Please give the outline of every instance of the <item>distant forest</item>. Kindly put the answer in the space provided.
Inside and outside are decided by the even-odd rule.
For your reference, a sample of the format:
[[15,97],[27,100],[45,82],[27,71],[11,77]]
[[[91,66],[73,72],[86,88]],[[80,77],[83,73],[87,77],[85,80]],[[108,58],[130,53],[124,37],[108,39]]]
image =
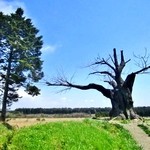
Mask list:
[[[107,116],[109,115],[109,111],[112,109],[108,107],[104,108],[96,108],[93,107],[89,108],[21,108],[15,109],[15,111],[13,112],[25,114],[27,115],[30,114],[65,114],[80,113],[93,114],[97,114],[101,116]],[[146,106],[142,107],[135,107],[134,109],[137,114],[143,117],[147,117],[150,116],[150,106]]]

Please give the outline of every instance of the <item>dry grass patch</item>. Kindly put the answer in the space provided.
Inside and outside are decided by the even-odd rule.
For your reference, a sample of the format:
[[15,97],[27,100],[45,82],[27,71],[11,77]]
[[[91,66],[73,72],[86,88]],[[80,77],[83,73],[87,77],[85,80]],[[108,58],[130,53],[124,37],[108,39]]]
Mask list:
[[62,121],[81,121],[85,119],[83,118],[11,118],[13,119],[8,119],[7,123],[8,123],[13,126],[18,128],[23,127],[29,126],[41,123],[53,122]]

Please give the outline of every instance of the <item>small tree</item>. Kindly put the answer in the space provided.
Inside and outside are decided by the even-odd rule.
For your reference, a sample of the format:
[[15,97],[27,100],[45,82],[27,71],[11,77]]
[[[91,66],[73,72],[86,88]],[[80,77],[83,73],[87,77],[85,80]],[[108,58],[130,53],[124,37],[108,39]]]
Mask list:
[[125,80],[123,80],[122,76],[122,72],[125,66],[130,60],[126,61],[124,59],[124,55],[122,50],[121,53],[120,61],[119,63],[118,59],[115,48],[113,51],[113,56],[109,56],[109,58],[107,59],[102,58],[102,60],[99,56],[90,66],[94,66],[102,68],[102,66],[104,66],[108,67],[108,70],[97,70],[89,74],[100,75],[104,75],[108,77],[108,80],[103,81],[106,82],[112,86],[112,88],[111,89],[107,89],[101,85],[93,83],[91,83],[87,85],[77,85],[70,82],[64,77],[58,77],[53,83],[49,82],[47,82],[48,87],[49,86],[63,86],[67,89],[75,88],[79,89],[84,90],[94,89],[102,93],[103,95],[111,100],[112,108],[109,114],[111,118],[114,117],[119,117],[125,119],[131,118],[130,119],[138,118],[138,115],[134,112],[133,108],[132,91],[133,86],[136,75],[145,71],[150,68],[150,66],[146,66],[146,62],[142,56],[142,59],[144,63],[145,63],[140,70],[132,73],[127,76]]
[[5,122],[7,104],[9,106],[13,103],[11,102],[16,102],[20,98],[18,93],[17,92],[20,87],[25,87],[27,93],[32,95],[32,96],[40,94],[39,91],[40,91],[37,87],[33,85],[33,82],[37,82],[43,77],[42,66],[42,62],[40,57],[41,53],[40,49],[41,49],[43,44],[42,40],[42,36],[38,36],[39,29],[38,31],[34,26],[31,21],[31,19],[26,19],[23,15],[24,11],[20,8],[18,8],[15,13],[13,13],[9,15],[4,15],[1,11],[0,14],[0,87],[2,106],[1,120]]

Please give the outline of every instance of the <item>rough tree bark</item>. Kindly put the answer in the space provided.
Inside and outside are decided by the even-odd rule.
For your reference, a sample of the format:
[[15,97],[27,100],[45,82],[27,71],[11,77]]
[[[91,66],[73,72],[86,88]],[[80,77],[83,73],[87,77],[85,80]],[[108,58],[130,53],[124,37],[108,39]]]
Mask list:
[[145,67],[140,70],[139,70],[128,75],[124,81],[121,76],[123,70],[125,66],[130,60],[126,61],[124,59],[123,51],[121,51],[121,60],[119,64],[118,61],[118,57],[117,59],[116,49],[114,49],[113,52],[113,57],[110,56],[109,59],[111,60],[111,64],[108,60],[98,58],[95,63],[92,64],[92,66],[95,65],[104,65],[108,67],[112,71],[96,71],[89,74],[99,74],[106,75],[110,78],[108,79],[110,80],[104,81],[110,84],[113,88],[111,89],[107,89],[101,85],[96,84],[92,83],[87,85],[79,85],[73,84],[70,82],[68,82],[66,78],[62,78],[62,77],[55,79],[57,80],[53,82],[55,83],[47,82],[45,83],[49,86],[61,86],[69,88],[76,88],[81,90],[85,90],[94,89],[102,93],[103,95],[111,100],[112,108],[109,114],[111,118],[116,117],[120,118],[121,119],[135,119],[140,117],[134,112],[132,96],[132,91],[136,75],[150,68],[150,66]]
[[6,115],[7,101],[8,92],[9,82],[10,73],[11,67],[11,62],[13,50],[12,47],[9,55],[8,63],[8,67],[5,80],[6,80],[5,83],[4,96],[3,95],[2,107],[1,120],[4,121],[5,121]]

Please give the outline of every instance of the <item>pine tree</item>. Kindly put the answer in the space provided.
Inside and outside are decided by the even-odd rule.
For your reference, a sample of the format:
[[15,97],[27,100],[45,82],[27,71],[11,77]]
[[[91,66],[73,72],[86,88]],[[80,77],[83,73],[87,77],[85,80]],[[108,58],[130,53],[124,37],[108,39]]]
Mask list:
[[6,116],[6,112],[7,106],[11,105],[13,103],[11,102],[16,102],[20,98],[18,93],[17,92],[20,87],[22,87],[26,88],[26,92],[32,96],[40,94],[40,89],[39,89],[34,85],[33,84],[34,82],[38,82],[44,75],[42,71],[42,66],[43,62],[40,57],[41,55],[41,50],[43,43],[42,38],[43,37],[38,35],[39,31],[39,30],[35,28],[31,21],[31,19],[29,19],[23,16],[24,12],[22,8],[18,8],[15,13],[13,13],[9,15],[4,15],[1,11],[0,14],[0,91],[2,106],[1,121],[5,121]]

